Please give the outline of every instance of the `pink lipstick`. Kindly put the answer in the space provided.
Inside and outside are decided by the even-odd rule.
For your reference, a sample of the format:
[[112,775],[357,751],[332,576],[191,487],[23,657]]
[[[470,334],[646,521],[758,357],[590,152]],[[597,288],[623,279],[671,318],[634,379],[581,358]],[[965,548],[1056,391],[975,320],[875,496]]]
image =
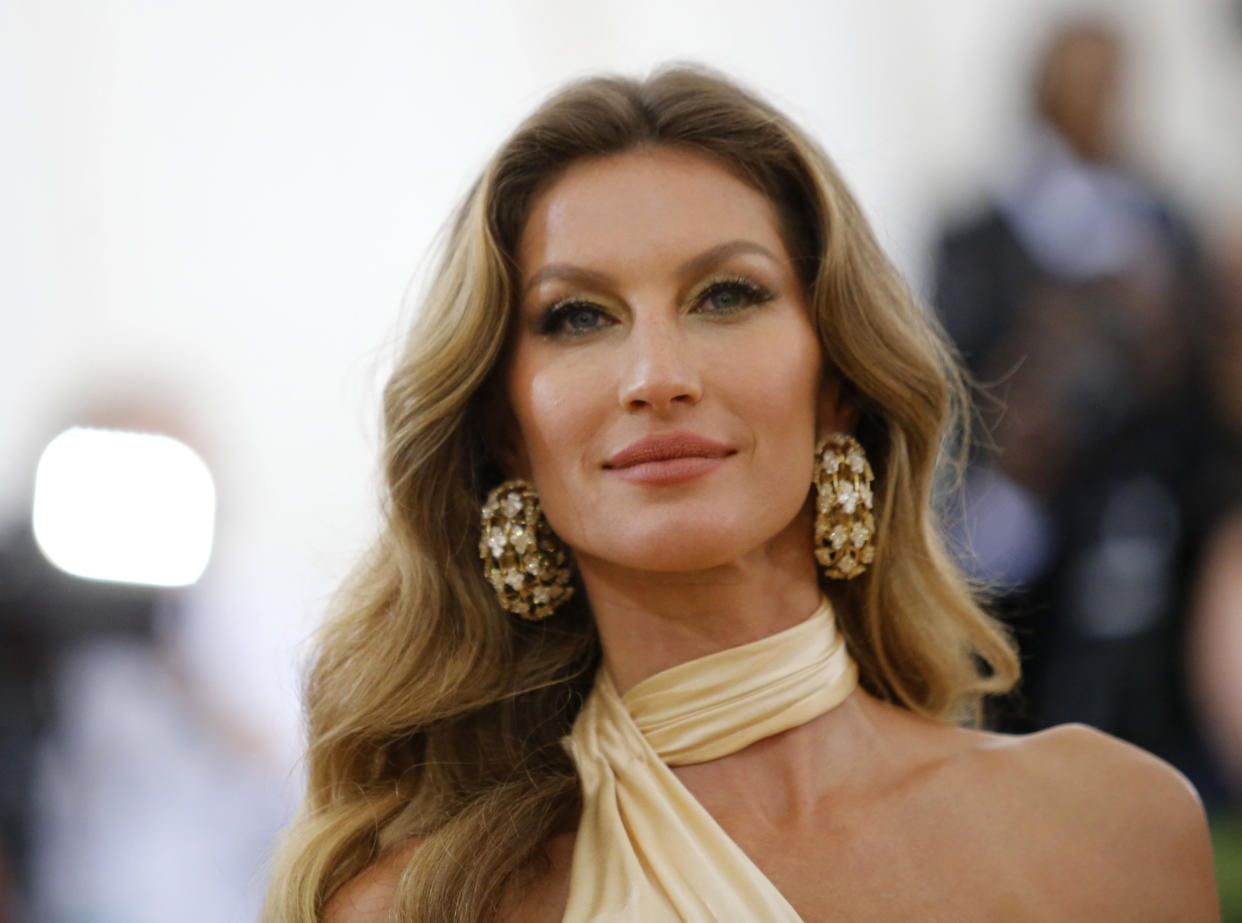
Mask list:
[[650,485],[667,485],[681,483],[708,473],[721,465],[735,450],[724,444],[690,433],[674,433],[658,436],[649,436],[635,442],[616,453],[605,462],[604,469],[614,471],[625,480]]

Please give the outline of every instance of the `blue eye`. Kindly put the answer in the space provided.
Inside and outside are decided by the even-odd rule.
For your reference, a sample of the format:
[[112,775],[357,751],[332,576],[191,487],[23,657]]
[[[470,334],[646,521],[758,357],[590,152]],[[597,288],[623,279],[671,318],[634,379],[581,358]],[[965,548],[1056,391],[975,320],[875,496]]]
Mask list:
[[600,308],[585,302],[568,301],[555,305],[547,311],[539,326],[539,333],[546,335],[557,335],[572,336],[590,333],[607,325],[608,317]]
[[710,293],[706,300],[714,307],[720,310],[733,310],[743,305],[746,296],[734,287],[727,288],[720,288]]
[[748,280],[739,277],[714,281],[706,286],[697,299],[697,304],[710,313],[729,314],[770,300],[773,296],[767,289]]
[[565,323],[568,328],[575,330],[591,329],[597,325],[599,320],[598,312],[593,309],[582,307],[572,308],[565,318]]

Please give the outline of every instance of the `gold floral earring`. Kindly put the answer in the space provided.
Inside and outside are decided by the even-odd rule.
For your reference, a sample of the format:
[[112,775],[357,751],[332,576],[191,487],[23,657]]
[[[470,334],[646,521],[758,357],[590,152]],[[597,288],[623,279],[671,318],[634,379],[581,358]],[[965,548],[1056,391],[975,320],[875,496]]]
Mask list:
[[815,556],[827,576],[834,579],[851,579],[863,573],[874,559],[875,547],[874,495],[871,487],[874,475],[861,445],[849,434],[835,433],[822,440],[816,448],[814,483],[817,493],[815,525]]
[[571,573],[564,545],[552,530],[545,518],[534,486],[523,480],[509,480],[490,491],[481,512],[481,533],[479,553],[484,563],[484,574],[496,593],[503,609],[527,620],[542,620],[572,596]]

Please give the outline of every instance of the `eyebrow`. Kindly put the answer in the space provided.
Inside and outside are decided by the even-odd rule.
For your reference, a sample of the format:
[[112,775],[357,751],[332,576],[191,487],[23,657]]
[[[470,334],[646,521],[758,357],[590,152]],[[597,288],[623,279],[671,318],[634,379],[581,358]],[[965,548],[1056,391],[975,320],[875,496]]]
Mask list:
[[[753,241],[738,239],[714,246],[682,263],[676,270],[678,275],[687,275],[705,270],[733,256],[741,254],[754,254],[762,256],[779,265],[783,262],[767,248]],[[568,263],[552,263],[544,266],[534,273],[523,289],[524,296],[539,284],[555,279],[585,285],[610,286],[615,281],[607,274]]]

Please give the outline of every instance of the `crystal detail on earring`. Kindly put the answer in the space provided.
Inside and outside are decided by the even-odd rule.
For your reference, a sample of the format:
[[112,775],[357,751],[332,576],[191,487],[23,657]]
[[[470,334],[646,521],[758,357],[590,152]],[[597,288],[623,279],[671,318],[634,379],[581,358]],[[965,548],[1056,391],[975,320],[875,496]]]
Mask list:
[[504,552],[506,543],[506,538],[502,530],[494,529],[488,534],[487,543],[491,551],[492,556],[497,558],[501,557]]
[[522,500],[521,495],[515,492],[510,492],[501,503],[501,510],[507,518],[512,519],[516,517],[522,508]]
[[514,547],[519,554],[525,554],[530,548],[533,543],[533,539],[530,533],[521,526],[516,526],[511,530],[510,539]]
[[508,481],[491,491],[481,509],[482,522],[478,552],[485,563],[484,574],[504,609],[527,620],[539,620],[551,615],[554,609],[572,596],[571,573],[566,550],[544,518],[537,495],[531,485],[522,481]]
[[815,558],[829,578],[851,579],[863,573],[875,556],[874,494],[872,489],[873,473],[862,446],[849,435],[834,433],[816,447],[814,485],[817,492],[815,529]]

